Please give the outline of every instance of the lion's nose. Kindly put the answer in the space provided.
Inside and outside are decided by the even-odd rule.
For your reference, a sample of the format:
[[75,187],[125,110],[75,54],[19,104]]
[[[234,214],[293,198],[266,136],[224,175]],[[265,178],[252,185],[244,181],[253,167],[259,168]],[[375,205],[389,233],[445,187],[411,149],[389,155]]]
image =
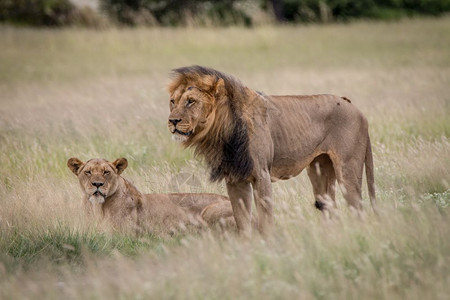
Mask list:
[[104,185],[104,183],[100,182],[92,182],[92,185],[98,188]]
[[182,120],[180,119],[169,119],[170,122],[175,126]]

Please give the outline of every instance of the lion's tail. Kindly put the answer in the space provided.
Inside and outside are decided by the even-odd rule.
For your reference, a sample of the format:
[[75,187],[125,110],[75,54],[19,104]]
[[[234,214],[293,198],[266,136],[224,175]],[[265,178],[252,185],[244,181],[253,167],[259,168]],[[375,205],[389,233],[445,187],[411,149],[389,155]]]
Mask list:
[[365,163],[366,177],[369,195],[371,205],[375,213],[377,214],[376,199],[375,191],[374,176],[374,169],[372,152],[370,138],[368,137],[365,156]]

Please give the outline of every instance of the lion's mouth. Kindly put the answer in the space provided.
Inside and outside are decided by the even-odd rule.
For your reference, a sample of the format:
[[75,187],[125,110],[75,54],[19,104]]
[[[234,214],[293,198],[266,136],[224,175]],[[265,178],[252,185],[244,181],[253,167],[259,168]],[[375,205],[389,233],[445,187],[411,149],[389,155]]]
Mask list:
[[100,196],[104,198],[106,197],[106,195],[98,189],[93,193],[93,196],[97,196],[96,197]]
[[173,132],[173,134],[177,133],[178,134],[188,137],[194,132],[191,130],[187,132],[183,132],[177,129],[176,128]]
[[101,191],[97,189],[89,198],[89,201],[93,204],[101,204],[105,202],[106,194]]

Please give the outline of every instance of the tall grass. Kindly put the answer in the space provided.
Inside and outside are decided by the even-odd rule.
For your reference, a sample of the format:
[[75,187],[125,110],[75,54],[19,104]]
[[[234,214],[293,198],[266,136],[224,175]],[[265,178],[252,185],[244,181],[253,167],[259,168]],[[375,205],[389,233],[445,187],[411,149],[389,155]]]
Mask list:
[[[359,23],[327,26],[208,29],[147,29],[94,31],[69,29],[54,31],[1,27],[0,60],[0,298],[216,298],[393,299],[446,299],[450,291],[450,227],[449,221],[450,189],[450,18],[408,20],[395,23]],[[209,184],[203,163],[172,141],[165,124],[168,111],[167,96],[164,89],[170,68],[193,64],[209,65],[237,76],[249,86],[269,94],[296,94],[333,93],[348,97],[369,119],[374,155],[377,194],[382,216],[377,220],[365,200],[366,220],[354,219],[342,198],[338,196],[339,218],[327,224],[314,208],[311,187],[305,173],[291,180],[274,184],[275,220],[273,234],[265,240],[257,235],[248,240],[236,236],[234,232],[207,231],[202,233],[186,232],[174,237],[161,236],[150,233],[140,237],[120,232],[110,232],[82,214],[78,181],[66,167],[67,158],[76,156],[83,160],[93,157],[103,157],[111,160],[121,156],[127,157],[130,164],[124,175],[144,192],[197,191],[225,193],[224,184]],[[191,176],[191,181],[183,183],[185,176]]]

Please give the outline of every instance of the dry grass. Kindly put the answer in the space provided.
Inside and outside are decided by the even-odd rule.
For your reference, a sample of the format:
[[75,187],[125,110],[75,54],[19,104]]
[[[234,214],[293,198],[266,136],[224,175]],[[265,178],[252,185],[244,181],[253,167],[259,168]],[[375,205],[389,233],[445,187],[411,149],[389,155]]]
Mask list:
[[[98,31],[76,30],[42,30],[1,28],[0,75],[0,298],[216,298],[393,299],[446,299],[450,293],[450,226],[449,222],[450,184],[450,18],[407,20],[396,23],[357,23],[345,25],[243,29],[151,29]],[[274,234],[265,241],[256,236],[249,240],[240,239],[234,233],[206,232],[202,234],[187,233],[170,238],[149,234],[140,238],[121,233],[104,233],[81,214],[79,203],[81,193],[76,179],[66,167],[67,158],[77,156],[82,159],[127,157],[131,164],[124,174],[144,192],[201,191],[225,193],[223,185],[209,184],[203,165],[173,142],[165,125],[168,111],[167,98],[164,88],[170,68],[193,64],[204,64],[234,74],[251,87],[272,94],[333,93],[349,97],[368,117],[373,144],[378,197],[382,211],[381,220],[375,219],[366,200],[367,220],[357,221],[348,210],[342,198],[338,199],[340,219],[326,225],[314,208],[310,185],[305,175],[273,185],[276,211]],[[178,185],[176,180],[185,173],[196,177],[188,184]]]

